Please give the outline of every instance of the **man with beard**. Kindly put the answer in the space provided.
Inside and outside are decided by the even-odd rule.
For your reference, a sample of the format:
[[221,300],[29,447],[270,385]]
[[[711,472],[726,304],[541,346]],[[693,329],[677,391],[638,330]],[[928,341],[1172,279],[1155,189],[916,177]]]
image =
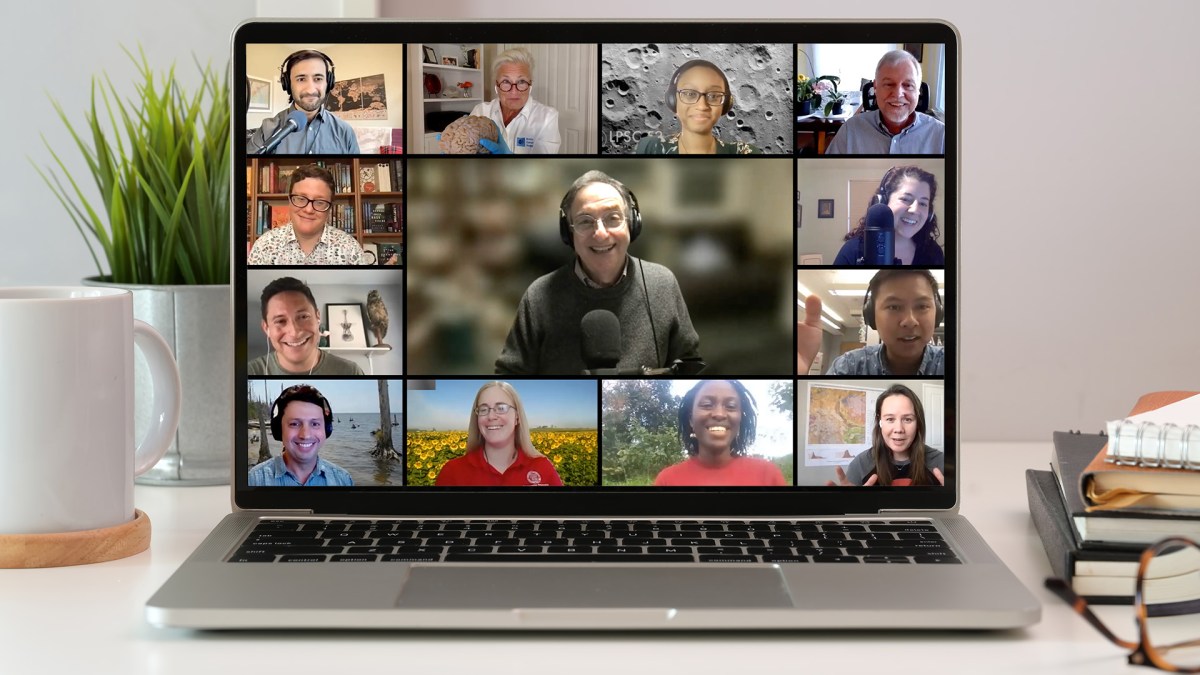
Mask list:
[[292,277],[282,277],[272,281],[263,289],[261,297],[262,319],[261,327],[269,342],[269,353],[249,361],[247,371],[250,376],[267,375],[364,375],[362,369],[355,363],[319,349],[321,316],[311,289],[304,282]]
[[280,67],[280,82],[292,105],[265,121],[251,135],[247,143],[247,154],[256,154],[267,145],[273,133],[288,121],[289,116],[294,110],[304,113],[306,120],[305,128],[286,134],[271,154],[360,154],[358,143],[352,127],[326,110],[324,104],[330,88],[334,83],[334,64],[328,56],[316,50],[300,50],[288,56]]
[[945,153],[945,125],[932,116],[917,111],[922,79],[921,66],[915,57],[907,51],[895,50],[885,54],[877,64],[874,83],[877,109],[855,114],[840,128],[825,154],[902,154],[939,155]]

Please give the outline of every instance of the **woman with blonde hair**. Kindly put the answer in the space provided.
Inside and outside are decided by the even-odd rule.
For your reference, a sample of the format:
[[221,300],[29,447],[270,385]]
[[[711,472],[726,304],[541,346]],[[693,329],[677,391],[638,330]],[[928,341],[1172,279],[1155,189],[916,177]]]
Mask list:
[[502,152],[504,145],[512,154],[557,154],[561,145],[561,138],[558,125],[559,112],[554,108],[537,101],[532,97],[534,61],[529,51],[521,46],[503,51],[493,60],[492,67],[495,99],[475,105],[470,114],[489,118],[496,124],[506,143],[486,146],[494,152]]
[[533,446],[528,421],[518,393],[511,384],[500,380],[483,385],[478,391],[473,402],[468,423],[467,451],[465,455],[446,462],[438,473],[435,484],[439,486],[561,486],[562,482],[552,463]]

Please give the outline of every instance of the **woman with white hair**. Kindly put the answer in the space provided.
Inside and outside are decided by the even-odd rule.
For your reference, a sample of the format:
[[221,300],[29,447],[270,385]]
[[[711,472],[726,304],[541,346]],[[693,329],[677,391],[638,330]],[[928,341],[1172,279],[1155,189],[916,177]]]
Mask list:
[[529,51],[521,46],[501,52],[492,63],[495,99],[476,105],[470,114],[474,116],[482,116],[493,120],[502,133],[507,146],[513,154],[558,154],[561,141],[558,125],[559,114],[557,110],[535,100],[532,96],[534,60]]

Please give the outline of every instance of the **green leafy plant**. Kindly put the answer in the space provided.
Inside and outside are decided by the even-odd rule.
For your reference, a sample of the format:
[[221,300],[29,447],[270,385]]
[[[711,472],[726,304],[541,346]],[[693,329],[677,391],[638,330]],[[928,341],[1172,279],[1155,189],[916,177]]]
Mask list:
[[[75,129],[57,100],[51,99],[57,113],[86,160],[100,198],[93,204],[43,134],[42,138],[57,168],[34,166],[66,210],[85,241],[103,280],[129,284],[228,284],[230,254],[230,134],[229,75],[198,64],[202,81],[195,93],[186,93],[176,80],[174,64],[164,75],[155,74],[142,50],[136,55],[125,49],[141,75],[136,96],[122,100],[107,74],[92,80],[90,109],[85,112],[86,128]],[[111,271],[106,275],[92,240],[98,243]]]
[[838,86],[840,79],[838,76],[823,75],[815,79],[813,88],[815,93],[825,101],[824,110],[824,114],[827,116],[831,115],[835,106],[845,101],[846,93],[840,92]]

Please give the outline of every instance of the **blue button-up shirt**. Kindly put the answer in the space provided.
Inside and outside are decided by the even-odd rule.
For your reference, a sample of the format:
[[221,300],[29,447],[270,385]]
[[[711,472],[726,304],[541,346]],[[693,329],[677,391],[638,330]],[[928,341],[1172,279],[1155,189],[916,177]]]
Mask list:
[[305,484],[300,483],[294,474],[290,472],[281,456],[276,456],[255,466],[249,471],[248,486],[353,486],[353,481],[348,472],[336,465],[318,457],[317,465]]
[[844,123],[826,150],[826,154],[923,154],[938,155],[945,154],[945,125],[932,116],[917,112],[912,123],[893,136],[883,123],[879,109],[856,114]]
[[[884,345],[876,344],[853,350],[836,358],[826,375],[893,375],[887,369],[884,357]],[[916,375],[944,375],[945,361],[944,347],[927,345],[924,350],[922,360]]]
[[[303,131],[293,132],[285,136],[271,154],[359,154],[360,150],[355,132],[349,123],[337,117],[322,107],[308,124]],[[258,129],[254,131],[247,142],[247,154],[256,154],[266,143],[271,134],[283,124],[294,108],[289,106],[271,118],[266,119]]]

